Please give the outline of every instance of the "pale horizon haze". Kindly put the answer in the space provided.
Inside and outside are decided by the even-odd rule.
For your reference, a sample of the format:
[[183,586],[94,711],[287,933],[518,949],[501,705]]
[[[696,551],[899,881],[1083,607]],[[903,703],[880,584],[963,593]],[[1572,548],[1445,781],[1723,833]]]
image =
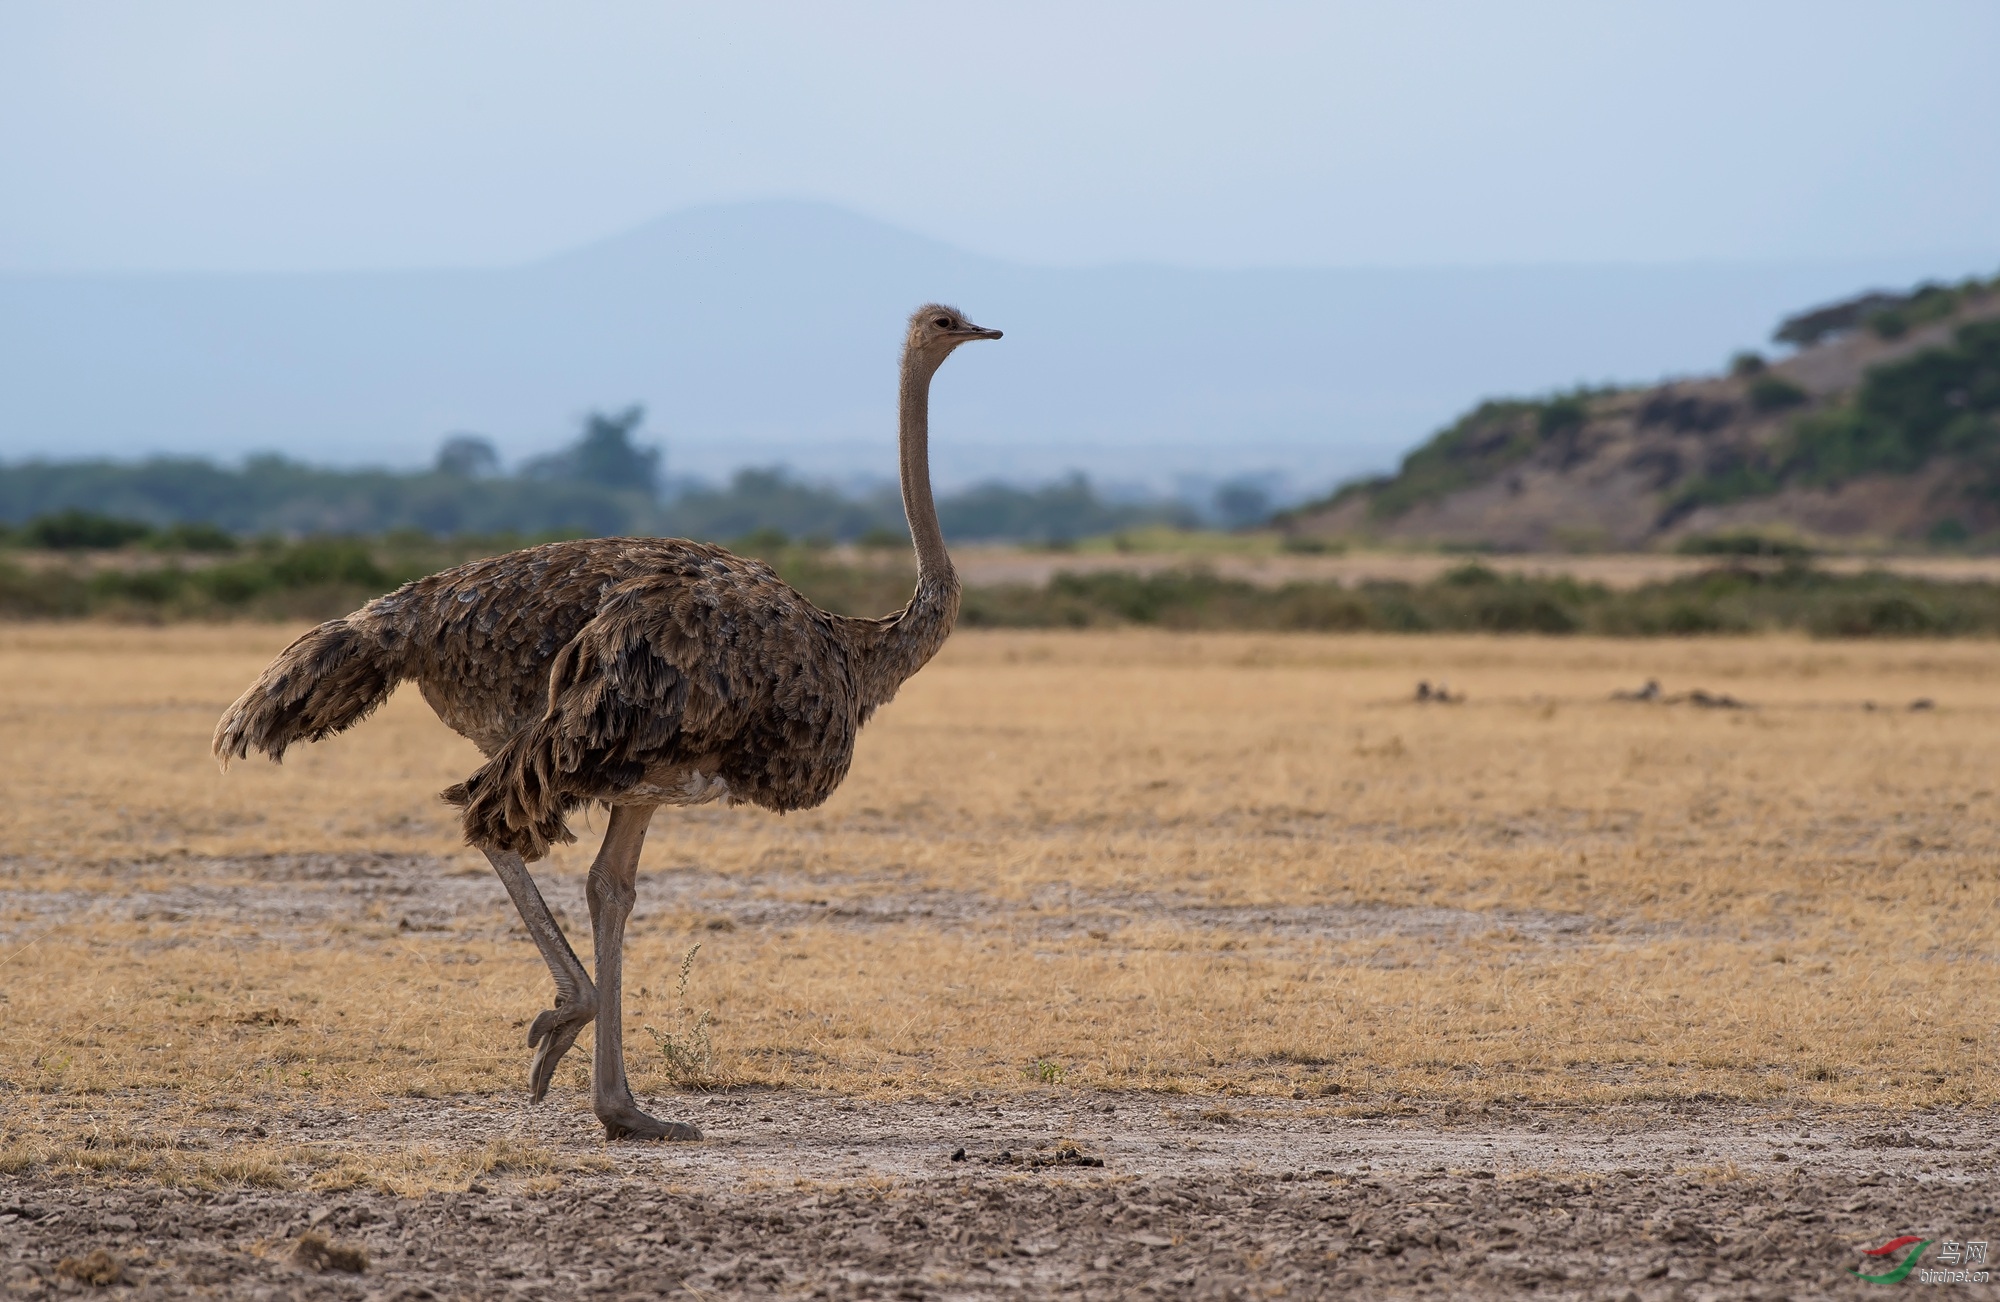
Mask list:
[[[918,295],[965,293],[974,317],[1004,309],[1010,342],[955,367],[941,400],[966,404],[955,438],[939,440],[941,476],[1042,479],[1075,467],[1114,479],[1267,472],[1306,490],[1387,465],[1482,396],[1689,373],[1764,342],[1778,314],[1861,289],[2000,271],[2000,5],[1954,0],[1906,3],[1046,4],[239,3],[0,3],[0,457],[276,451],[329,463],[417,464],[453,428],[491,433],[511,457],[556,444],[587,409],[645,402],[681,470],[781,461],[821,475],[877,473],[890,398],[871,368]],[[581,334],[545,314],[558,301],[593,324]]]

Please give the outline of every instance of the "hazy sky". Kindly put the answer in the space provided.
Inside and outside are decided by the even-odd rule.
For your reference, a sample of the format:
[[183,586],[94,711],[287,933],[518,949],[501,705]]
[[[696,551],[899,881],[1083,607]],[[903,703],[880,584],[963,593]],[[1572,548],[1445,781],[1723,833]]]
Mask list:
[[504,263],[534,258],[699,202],[766,197],[825,199],[982,252],[1033,261],[1348,265],[1774,258],[2000,252],[2000,5],[1991,0],[1609,3],[1166,3],[679,4],[602,2],[76,3],[0,0],[0,269],[302,269]]

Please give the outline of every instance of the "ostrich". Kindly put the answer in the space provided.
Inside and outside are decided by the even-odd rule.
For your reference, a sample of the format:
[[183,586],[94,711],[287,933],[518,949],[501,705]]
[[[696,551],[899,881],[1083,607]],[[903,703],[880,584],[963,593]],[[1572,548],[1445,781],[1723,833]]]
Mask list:
[[[940,649],[959,612],[959,585],[938,524],[928,469],[928,393],[933,374],[958,345],[1002,333],[972,325],[956,309],[931,303],[911,316],[900,367],[900,484],[918,565],[917,590],[901,612],[877,620],[837,616],[815,608],[763,563],[685,539],[601,539],[553,543],[463,565],[408,584],[298,638],[220,718],[212,743],[222,767],[256,749],[278,762],[292,743],[318,740],[358,723],[410,678],[442,721],[481,748],[487,762],[442,797],[462,810],[465,836],[492,863],[554,978],[556,999],[530,1026],[529,1096],[541,1102],[562,1057],[595,1018],[591,1103],[609,1138],[699,1140],[695,1126],[659,1120],[640,1110],[629,1089],[622,1046],[622,945],[646,829],[657,806],[749,802],[780,813],[820,806],[848,773],[858,728]],[[527,867],[555,842],[573,842],[566,816],[593,799],[609,807],[607,828],[586,880],[596,967],[594,984],[548,909]]]

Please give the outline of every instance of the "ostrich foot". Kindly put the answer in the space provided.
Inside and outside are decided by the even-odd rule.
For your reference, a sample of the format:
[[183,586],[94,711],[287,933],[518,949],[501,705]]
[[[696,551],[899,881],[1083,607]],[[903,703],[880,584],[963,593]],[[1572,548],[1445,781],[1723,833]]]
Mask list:
[[601,1109],[596,1113],[605,1127],[608,1140],[624,1140],[698,1141],[703,1137],[695,1125],[679,1122],[664,1122],[640,1110],[634,1102]]
[[535,1020],[528,1032],[528,1042],[534,1051],[530,1066],[530,1093],[532,1102],[539,1103],[545,1098],[555,1070],[582,1030],[595,1017],[595,1006],[593,1002],[579,1005],[569,1005],[543,1011]]

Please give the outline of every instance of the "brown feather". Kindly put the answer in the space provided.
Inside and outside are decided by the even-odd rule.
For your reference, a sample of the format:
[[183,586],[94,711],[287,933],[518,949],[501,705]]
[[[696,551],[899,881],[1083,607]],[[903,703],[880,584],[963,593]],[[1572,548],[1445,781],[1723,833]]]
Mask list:
[[275,661],[219,724],[214,748],[224,758],[258,749],[278,759],[294,741],[319,739],[361,720],[404,678],[413,678],[441,719],[486,751],[489,762],[443,797],[463,809],[467,840],[537,858],[571,837],[565,818],[583,803],[653,798],[697,772],[726,786],[726,798],[783,812],[822,804],[847,773],[860,724],[941,644],[957,605],[956,583],[923,587],[907,611],[886,620],[849,620],[817,609],[766,566],[714,546],[680,540],[604,539],[556,543],[475,562],[416,581],[302,637]]
[[383,702],[403,676],[397,657],[347,618],[322,624],[294,641],[222,716],[212,737],[212,752],[224,767],[256,748],[280,763],[286,750],[297,741],[317,741],[359,722]]

